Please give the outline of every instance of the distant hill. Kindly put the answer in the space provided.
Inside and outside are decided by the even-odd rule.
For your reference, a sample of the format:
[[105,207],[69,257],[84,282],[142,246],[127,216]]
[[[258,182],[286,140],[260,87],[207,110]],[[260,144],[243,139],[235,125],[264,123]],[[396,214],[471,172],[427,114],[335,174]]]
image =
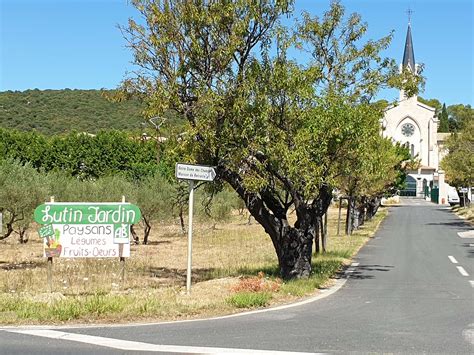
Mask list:
[[96,133],[100,130],[105,129],[127,130],[140,129],[143,118],[140,113],[143,106],[137,101],[129,101],[117,103],[108,101],[103,95],[112,91],[94,90],[73,90],[69,89],[59,90],[40,90],[36,89],[23,91],[8,91],[0,92],[0,127],[7,128],[12,128],[25,131],[35,130],[48,135],[62,133],[74,130],[82,132]]

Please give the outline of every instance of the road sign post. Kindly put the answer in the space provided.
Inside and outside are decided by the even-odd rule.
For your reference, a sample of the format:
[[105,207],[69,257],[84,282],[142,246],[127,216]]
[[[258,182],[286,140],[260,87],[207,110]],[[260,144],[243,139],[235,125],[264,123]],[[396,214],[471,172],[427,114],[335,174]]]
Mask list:
[[193,211],[194,189],[194,181],[189,179],[189,200],[188,223],[188,250],[187,269],[186,290],[189,295],[191,288],[191,281],[192,259],[192,241]]
[[176,177],[181,180],[187,180],[189,183],[189,200],[188,223],[188,246],[187,267],[186,290],[189,295],[191,290],[192,253],[193,215],[194,187],[194,181],[213,181],[216,175],[214,168],[209,166],[195,165],[177,163],[175,169]]

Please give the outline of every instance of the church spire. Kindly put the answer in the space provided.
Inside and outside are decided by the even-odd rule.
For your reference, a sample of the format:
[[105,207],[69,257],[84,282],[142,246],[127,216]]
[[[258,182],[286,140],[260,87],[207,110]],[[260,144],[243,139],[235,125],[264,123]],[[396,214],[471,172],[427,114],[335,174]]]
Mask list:
[[409,67],[414,73],[415,71],[415,62],[413,46],[411,31],[411,23],[410,18],[412,11],[410,10],[408,11],[409,15],[409,20],[406,38],[404,51],[402,63],[402,68],[404,68]]

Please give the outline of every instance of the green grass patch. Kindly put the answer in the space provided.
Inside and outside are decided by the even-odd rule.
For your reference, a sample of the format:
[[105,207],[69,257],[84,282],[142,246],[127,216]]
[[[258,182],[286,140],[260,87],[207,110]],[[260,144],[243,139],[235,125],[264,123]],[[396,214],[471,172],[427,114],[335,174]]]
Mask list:
[[272,297],[272,294],[268,292],[239,292],[227,298],[226,302],[231,305],[237,308],[250,308],[263,307],[267,306]]

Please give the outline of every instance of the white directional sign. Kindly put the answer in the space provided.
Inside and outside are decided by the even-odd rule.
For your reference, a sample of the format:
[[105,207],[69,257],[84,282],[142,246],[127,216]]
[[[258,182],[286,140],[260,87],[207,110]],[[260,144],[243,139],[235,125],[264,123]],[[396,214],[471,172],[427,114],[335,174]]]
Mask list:
[[176,163],[176,176],[178,179],[189,180],[209,181],[213,181],[216,177],[216,173],[213,167],[207,166],[195,165]]
[[203,181],[212,181],[216,178],[216,173],[213,167],[208,166],[196,165],[177,163],[175,170],[176,178],[189,181],[189,207],[188,211],[189,215],[188,220],[189,225],[188,232],[188,251],[187,270],[186,285],[187,293],[189,294],[191,290],[191,278],[192,260],[192,256],[193,214],[194,188],[194,180]]

